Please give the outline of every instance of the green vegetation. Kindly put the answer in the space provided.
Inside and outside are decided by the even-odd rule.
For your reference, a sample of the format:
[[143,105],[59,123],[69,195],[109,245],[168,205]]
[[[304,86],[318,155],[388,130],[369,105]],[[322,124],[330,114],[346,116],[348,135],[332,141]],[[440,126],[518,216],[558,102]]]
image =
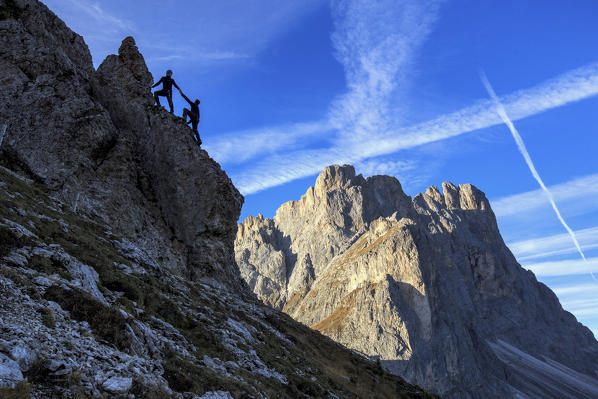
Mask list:
[[375,360],[377,361],[372,365],[372,370],[374,373],[375,374],[380,376],[384,375],[385,372],[382,366],[380,358],[379,357]]
[[30,397],[29,390],[30,392],[31,388],[27,382],[21,381],[13,388],[0,388],[0,398],[5,399],[29,399]]
[[44,294],[44,298],[58,303],[64,309],[70,312],[71,316],[75,319],[81,321],[86,321],[90,326],[92,330],[99,338],[109,342],[122,350],[126,350],[130,345],[130,339],[126,333],[126,322],[124,317],[116,308],[106,306],[85,292],[77,288],[67,289],[55,285],[48,288]]
[[33,255],[29,260],[28,266],[33,269],[41,273],[44,273],[49,275],[53,274],[57,274],[61,277],[70,281],[74,278],[72,276],[61,261],[53,258],[49,258],[36,255]]
[[[22,247],[28,244],[28,240],[24,238],[20,238],[12,231],[4,226],[0,226],[0,258],[1,258],[7,255],[14,249]],[[4,207],[3,201],[0,201],[0,208]]]
[[14,388],[0,388],[0,398],[7,399],[30,399],[30,387],[28,383],[24,381],[20,381]]
[[49,307],[41,308],[42,322],[46,327],[53,329],[55,326],[55,322],[53,312]]
[[130,391],[131,394],[135,395],[136,398],[153,399],[168,399],[172,396],[162,387],[158,386],[147,386],[138,380],[134,380],[132,388]]

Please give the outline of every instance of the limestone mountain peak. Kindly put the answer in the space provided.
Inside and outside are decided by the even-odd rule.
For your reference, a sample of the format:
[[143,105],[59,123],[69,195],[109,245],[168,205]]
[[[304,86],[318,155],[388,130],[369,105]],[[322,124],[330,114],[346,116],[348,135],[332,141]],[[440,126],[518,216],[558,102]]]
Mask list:
[[[591,398],[598,390],[597,372],[598,344],[588,329],[577,322],[571,314],[563,310],[554,294],[519,265],[501,238],[495,216],[484,193],[471,184],[442,183],[442,191],[433,186],[412,198],[406,196],[396,178],[386,176],[376,176],[365,179],[349,166],[331,166],[324,170],[302,198],[282,205],[273,219],[249,219],[241,224],[235,242],[236,258],[243,277],[261,300],[343,344],[382,361],[384,368],[447,398],[528,397]],[[580,380],[577,373],[585,373]]]
[[356,176],[355,169],[352,165],[333,165],[327,167],[321,172],[316,180],[315,186],[316,190],[321,192],[330,191],[336,189],[342,189],[361,184],[364,180],[361,175]]
[[142,88],[149,88],[154,83],[153,78],[147,67],[145,61],[136,44],[135,39],[131,36],[127,36],[122,42],[118,52],[118,56],[127,67],[133,74]]

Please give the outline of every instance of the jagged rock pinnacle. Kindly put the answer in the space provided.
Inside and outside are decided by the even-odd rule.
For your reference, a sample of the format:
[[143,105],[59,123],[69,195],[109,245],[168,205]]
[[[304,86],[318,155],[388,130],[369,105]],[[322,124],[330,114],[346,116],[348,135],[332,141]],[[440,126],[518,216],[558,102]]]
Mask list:
[[123,40],[118,52],[119,57],[136,78],[141,87],[148,88],[153,84],[153,78],[148,70],[144,59],[138,49],[135,41],[133,37],[129,36]]

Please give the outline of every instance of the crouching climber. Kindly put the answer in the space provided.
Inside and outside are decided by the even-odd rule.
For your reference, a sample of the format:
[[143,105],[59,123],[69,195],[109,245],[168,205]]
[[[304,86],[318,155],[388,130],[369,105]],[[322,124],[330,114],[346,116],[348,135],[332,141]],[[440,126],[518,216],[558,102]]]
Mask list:
[[157,106],[161,106],[159,96],[166,97],[170,108],[170,113],[173,113],[172,88],[173,84],[179,91],[181,90],[172,77],[172,70],[168,70],[164,76],[154,85],[151,87],[154,88],[162,83],[162,89],[154,92],[154,96],[155,102]]
[[[186,123],[191,124],[193,130],[194,136],[199,146],[202,143],[198,132],[198,124],[200,120],[200,112],[199,108],[200,100],[198,99],[192,102],[188,97],[184,95],[179,88],[179,92],[183,98],[187,101],[190,106],[190,109],[186,108],[183,109],[183,117]],[[187,122],[187,117],[189,117],[189,122]]]

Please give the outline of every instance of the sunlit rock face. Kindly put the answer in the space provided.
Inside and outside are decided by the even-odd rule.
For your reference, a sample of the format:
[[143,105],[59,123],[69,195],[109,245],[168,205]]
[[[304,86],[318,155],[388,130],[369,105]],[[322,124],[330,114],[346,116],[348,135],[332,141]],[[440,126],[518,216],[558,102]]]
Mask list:
[[[349,347],[381,360],[386,369],[448,398],[531,397],[592,397],[598,390],[598,345],[591,332],[561,307],[555,295],[530,272],[521,268],[501,238],[494,215],[485,194],[472,185],[442,184],[442,190],[432,187],[413,198],[406,196],[396,178],[376,176],[365,179],[350,166],[332,166],[325,169],[301,199],[283,204],[272,219],[250,217],[240,224],[235,243],[236,258],[243,277],[261,300]],[[511,353],[519,349],[539,364],[552,365],[540,373],[516,366]],[[560,366],[570,368],[564,375],[556,371]],[[574,376],[576,372],[583,373],[587,381]]]

